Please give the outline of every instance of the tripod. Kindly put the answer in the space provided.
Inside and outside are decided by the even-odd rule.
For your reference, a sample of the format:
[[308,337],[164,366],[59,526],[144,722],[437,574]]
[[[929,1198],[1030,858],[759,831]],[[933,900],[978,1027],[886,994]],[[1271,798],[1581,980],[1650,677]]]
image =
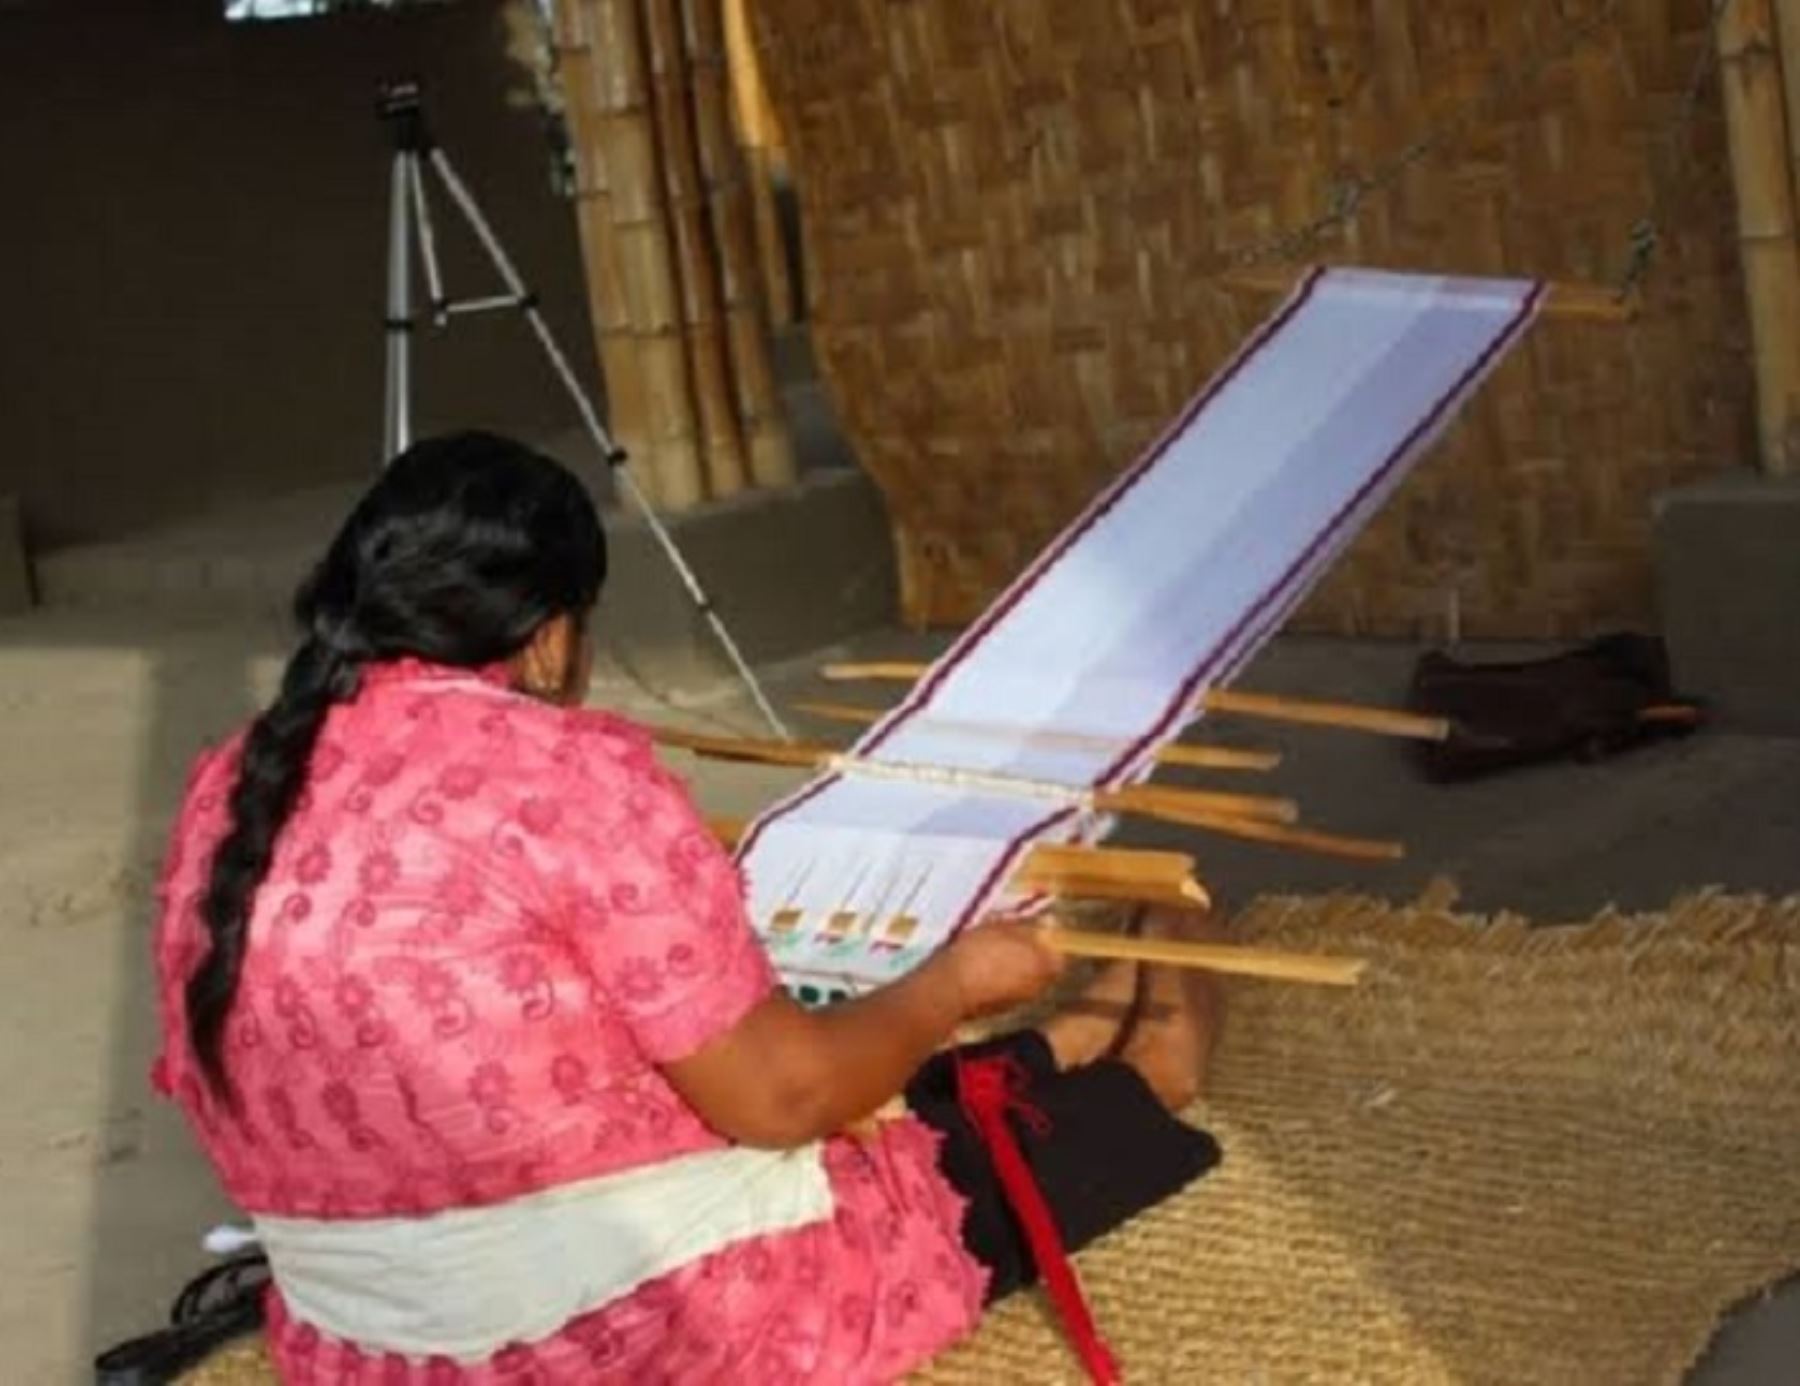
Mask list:
[[[429,130],[416,81],[384,84],[378,100],[378,114],[390,130],[394,150],[390,181],[383,464],[412,442],[411,394],[411,341],[417,322],[413,308],[412,251],[415,231],[429,299],[431,325],[441,328],[460,315],[509,310],[523,313],[617,485],[635,505],[698,611],[702,614],[763,717],[783,740],[792,738],[691,567],[629,470],[627,455],[608,432],[540,311],[536,295],[528,290],[474,198]],[[425,179],[426,168],[435,174],[494,266],[505,293],[454,300],[446,295],[438,260]]]

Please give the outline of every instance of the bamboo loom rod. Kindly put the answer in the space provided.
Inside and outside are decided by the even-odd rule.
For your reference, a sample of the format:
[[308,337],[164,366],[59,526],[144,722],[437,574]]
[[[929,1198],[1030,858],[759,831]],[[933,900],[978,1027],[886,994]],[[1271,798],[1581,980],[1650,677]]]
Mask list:
[[1186,967],[1261,978],[1339,986],[1354,986],[1366,968],[1366,959],[1302,954],[1242,946],[1144,938],[1067,928],[1053,922],[1043,929],[1043,938],[1051,947],[1072,957],[1134,961],[1156,965]]
[[1790,183],[1796,204],[1797,216],[1800,216],[1800,0],[1776,0],[1775,4],[1781,69],[1787,119],[1787,141],[1791,176]]
[[773,361],[768,314],[757,242],[756,215],[747,163],[733,127],[731,80],[720,0],[680,0],[687,51],[701,181],[707,193],[712,247],[715,253],[731,386],[730,400],[742,437],[750,479],[760,487],[792,484],[797,475],[791,435]]
[[775,197],[775,180],[780,169],[780,136],[755,49],[745,0],[724,0],[723,25],[732,89],[734,125],[748,166],[758,260],[771,326],[778,329],[792,325],[794,318],[793,290]]
[[655,477],[654,494],[664,510],[687,509],[706,498],[706,477],[688,372],[674,243],[663,182],[663,159],[639,0],[586,0],[590,102],[571,105],[584,152],[603,172],[610,232],[605,253],[617,256],[618,265],[602,267],[609,275],[615,271],[635,347],[645,449],[640,459]]
[[635,473],[654,504],[661,505],[660,476],[652,442],[643,362],[627,301],[628,276],[617,232],[601,135],[615,84],[596,77],[591,30],[596,20],[593,0],[569,0],[556,6],[558,45],[556,61],[576,158],[576,212],[590,322],[594,333],[610,425],[617,442],[639,463]]
[[697,73],[691,62],[680,0],[644,0],[642,7],[650,89],[654,106],[666,215],[672,236],[683,341],[709,500],[738,494],[748,483],[747,456],[734,405],[720,269],[707,202],[695,83],[709,74]]
[[[1735,0],[1725,6],[1716,28],[1737,219],[1739,254],[1750,324],[1757,392],[1759,446],[1763,469],[1777,476],[1800,472],[1800,233],[1772,0]],[[1790,53],[1798,45],[1789,37]]]
[[[1619,323],[1629,322],[1637,316],[1639,305],[1636,296],[1622,296],[1616,288],[1600,284],[1552,280],[1547,284],[1538,309],[1539,316],[1555,320]],[[1285,293],[1295,288],[1299,275],[1292,267],[1269,265],[1229,270],[1220,275],[1218,282],[1230,289],[1273,294]]]
[[[1281,752],[1210,746],[1191,746],[1170,743],[1158,749],[1155,758],[1158,764],[1192,768],[1240,771],[1270,771],[1282,764]],[[1022,743],[1102,750],[1123,745],[1120,739],[1051,731],[1020,733],[1001,724],[931,718],[927,725],[934,731],[1013,739]],[[859,725],[872,725],[886,715],[886,710],[841,703],[804,701],[792,704],[793,710],[826,720]]]
[[[1214,688],[1201,696],[1198,706],[1201,710],[1297,724],[1336,727],[1410,739],[1442,741],[1450,734],[1450,720],[1393,709]],[[875,662],[825,664],[820,675],[830,681],[914,681],[930,667],[920,662],[879,661]]]
[[[1211,895],[1193,875],[1194,861],[1189,855],[1174,852],[1096,847],[1074,844],[1038,843],[1031,848],[1016,869],[1009,883],[1013,889],[1048,893],[1066,897],[1168,905],[1191,910],[1211,907]],[[710,818],[707,826],[728,849],[736,847],[749,825],[742,819]]]
[[[1157,790],[1155,799],[1145,798],[1145,791],[1155,787],[1138,786],[1133,792],[1096,793],[1093,805],[1096,811],[1134,813],[1227,836],[1350,860],[1387,861],[1403,859],[1406,850],[1400,842],[1346,836],[1299,827],[1267,818],[1256,818],[1206,807],[1206,800],[1255,798],[1181,790]],[[651,734],[664,743],[695,751],[695,742],[720,742],[717,750],[694,752],[720,758],[815,768],[829,763],[839,753],[807,743],[782,743],[743,738],[712,738],[700,734],[653,728]]]
[[[829,768],[835,764],[862,765],[869,773],[891,773],[897,777],[942,778],[945,783],[962,783],[978,791],[987,779],[1016,784],[1023,791],[1064,787],[926,766],[908,766],[878,762],[856,762],[835,747],[808,742],[778,742],[757,738],[730,737],[666,727],[653,727],[650,732],[657,742],[709,758],[784,765],[802,768]],[[1286,823],[1298,821],[1298,808],[1292,799],[1276,796],[1134,785],[1123,789],[1091,791],[1094,810],[1105,813],[1131,813],[1183,824],[1192,822],[1195,815],[1209,820],[1220,815]]]

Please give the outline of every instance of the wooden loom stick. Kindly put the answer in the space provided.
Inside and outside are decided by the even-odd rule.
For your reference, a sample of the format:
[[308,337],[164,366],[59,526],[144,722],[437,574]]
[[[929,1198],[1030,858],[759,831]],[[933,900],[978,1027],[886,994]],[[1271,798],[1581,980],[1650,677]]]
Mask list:
[[[1036,844],[1014,875],[1012,885],[1061,895],[1169,905],[1186,909],[1207,908],[1211,902],[1203,886],[1189,875],[1193,862],[1185,854],[1060,844]],[[1046,930],[1046,941],[1071,956],[1133,960],[1270,978],[1338,985],[1353,985],[1366,964],[1362,960],[1298,954],[1235,946],[1152,939],[1072,929],[1056,923]],[[711,818],[708,827],[728,846],[736,845],[748,825],[741,819]],[[1180,883],[1170,890],[1168,882],[1178,878]]]
[[[1388,861],[1403,859],[1405,846],[1397,841],[1346,836],[1294,826],[1287,823],[1223,812],[1196,802],[1193,791],[1161,791],[1166,795],[1184,795],[1188,798],[1158,798],[1152,808],[1131,806],[1104,808],[1098,795],[1095,806],[1103,811],[1134,812],[1221,835],[1351,860]],[[682,732],[666,738],[658,731],[658,739],[679,746],[701,740],[718,740],[729,749],[717,752],[718,757],[813,767],[820,763],[817,748],[801,743],[774,743],[731,738],[707,738],[703,734]]]
[[1190,814],[1238,816],[1256,820],[1287,824],[1299,822],[1298,804],[1290,798],[1202,791],[1151,785],[1136,785],[1113,790],[1094,790],[1091,797],[1095,810],[1105,813],[1134,814],[1185,823]]
[[1266,821],[1215,814],[1191,814],[1178,820],[1185,825],[1227,836],[1349,860],[1372,861],[1395,861],[1405,857],[1405,845],[1397,841],[1346,836]]
[[[1282,722],[1343,728],[1412,739],[1443,741],[1449,736],[1450,720],[1398,710],[1301,698],[1213,689],[1202,695],[1199,706],[1206,711],[1235,714]],[[821,676],[831,681],[913,681],[925,673],[929,666],[919,662],[883,661],[879,662],[825,664]]]
[[837,748],[823,743],[800,741],[781,742],[757,738],[746,738],[699,732],[667,726],[655,726],[648,729],[656,743],[688,751],[707,758],[789,766],[800,768],[817,768],[839,752]]
[[1637,719],[1642,724],[1671,724],[1696,726],[1705,721],[1704,709],[1696,705],[1686,704],[1652,704],[1638,710]]
[[[1569,281],[1552,281],[1547,284],[1538,310],[1539,316],[1549,319],[1617,323],[1631,322],[1637,315],[1640,303],[1636,295],[1621,295],[1617,288],[1603,284]],[[1283,295],[1296,287],[1300,276],[1293,266],[1269,265],[1228,270],[1219,276],[1217,282],[1230,289]]]
[[1043,892],[1074,898],[1139,901],[1192,909],[1210,906],[1209,892],[1192,876],[1193,862],[1186,854],[1097,848],[1070,844],[1039,843],[1032,848],[1014,872],[1009,885],[1018,890]]
[[[1212,897],[1193,875],[1194,860],[1184,853],[1096,847],[1076,844],[1037,843],[1029,850],[1008,883],[1014,888],[1069,897],[1167,905],[1189,909],[1210,907]],[[709,817],[707,826],[727,848],[736,847],[749,825],[744,819]]]
[[1202,696],[1205,710],[1302,724],[1343,728],[1402,738],[1436,741],[1446,740],[1450,732],[1449,719],[1405,711],[1307,699],[1215,689]]
[[[1185,824],[1222,817],[1290,824],[1298,819],[1298,809],[1294,801],[1283,797],[1143,786],[1091,791],[1092,808],[1101,813],[1127,813]],[[657,726],[649,730],[657,742],[713,758],[825,769],[846,759],[840,751],[814,743],[770,741],[758,738],[729,737]],[[987,778],[997,785],[1008,783],[1006,777],[990,777],[927,766],[886,765],[880,762],[864,762],[869,772],[891,773],[896,778],[907,778],[910,771],[925,780],[941,773],[946,784],[963,783],[979,791]],[[1063,787],[1028,781],[1010,781],[1022,788],[1058,789]]]
[[1050,946],[1070,956],[1199,968],[1232,974],[1337,986],[1354,986],[1367,965],[1365,959],[1291,953],[1240,946],[1174,940],[1138,938],[1122,935],[1070,929],[1054,923],[1044,928],[1043,937]]
[[[1188,874],[1193,863],[1185,854],[1040,843],[1032,849],[1013,877],[1015,887],[1044,890],[1061,895],[1169,905],[1186,909],[1207,908],[1211,902],[1203,887]],[[1133,960],[1277,979],[1340,985],[1353,985],[1365,965],[1363,960],[1288,953],[1239,946],[1152,939],[1073,929],[1056,922],[1046,930],[1046,941],[1071,956]],[[742,820],[712,818],[708,826],[728,847],[738,843],[747,825]],[[1178,876],[1182,883],[1171,891],[1165,883]]]
[[[1211,746],[1168,744],[1158,749],[1155,758],[1158,764],[1202,769],[1256,771],[1272,771],[1282,763],[1280,752]],[[976,736],[1006,737],[1023,743],[1105,750],[1124,744],[1118,739],[1055,731],[1017,732],[1001,724],[931,718],[926,724],[932,729]],[[803,701],[792,704],[792,710],[826,720],[858,725],[873,725],[888,711],[843,703]]]

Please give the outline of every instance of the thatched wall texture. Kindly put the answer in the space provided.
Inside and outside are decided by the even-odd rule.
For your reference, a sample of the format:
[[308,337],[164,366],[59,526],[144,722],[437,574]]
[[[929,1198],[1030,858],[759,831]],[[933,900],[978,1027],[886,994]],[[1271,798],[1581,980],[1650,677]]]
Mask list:
[[[1273,304],[1218,282],[1234,262],[1331,262],[1612,282],[1627,265],[1630,227],[1654,205],[1659,236],[1640,318],[1630,326],[1541,324],[1297,619],[1310,629],[1399,634],[1440,631],[1454,591],[1465,634],[1556,635],[1651,619],[1649,501],[1664,486],[1753,457],[1751,380],[1716,71],[1686,99],[1709,35],[1706,0],[1434,0],[767,0],[753,11],[756,39],[789,141],[803,203],[816,349],[853,441],[892,503],[912,619],[965,620],[1155,433]],[[1333,204],[1357,203],[1348,221],[1296,237]]]

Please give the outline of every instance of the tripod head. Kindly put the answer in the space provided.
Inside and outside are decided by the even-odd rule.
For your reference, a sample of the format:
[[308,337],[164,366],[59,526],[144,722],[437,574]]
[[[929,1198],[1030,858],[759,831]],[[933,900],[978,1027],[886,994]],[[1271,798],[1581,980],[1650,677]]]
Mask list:
[[389,126],[396,152],[425,153],[433,147],[433,141],[423,110],[421,84],[415,79],[408,78],[384,82],[378,87],[376,107],[378,118]]

